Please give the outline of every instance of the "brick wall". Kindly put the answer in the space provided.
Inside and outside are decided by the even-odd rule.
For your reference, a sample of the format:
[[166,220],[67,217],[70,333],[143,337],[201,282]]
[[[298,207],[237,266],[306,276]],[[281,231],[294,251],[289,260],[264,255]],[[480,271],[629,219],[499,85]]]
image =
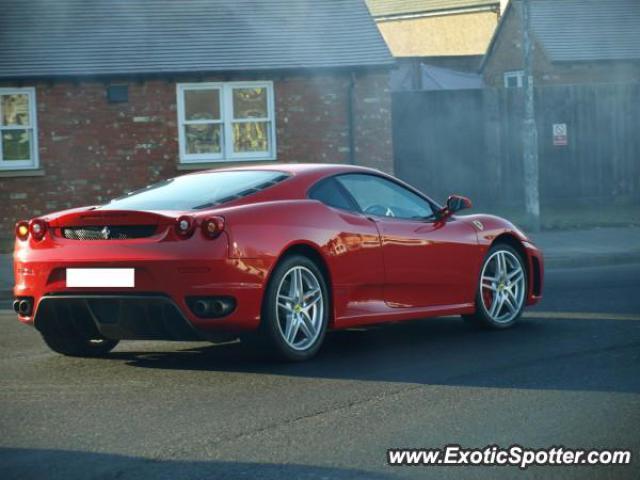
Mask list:
[[[555,64],[550,62],[545,55],[543,47],[534,39],[534,54],[533,59],[534,85],[541,85],[595,83],[621,83],[637,81],[640,77],[640,62],[623,62],[619,61],[605,62],[586,62]],[[504,87],[503,73],[523,69],[522,56],[522,46],[521,13],[519,4],[513,2],[512,7],[506,16],[493,48],[493,52],[488,58],[483,71],[483,75],[486,85],[494,87]]]
[[[2,86],[36,86],[41,176],[6,176],[7,172],[0,173],[0,238],[12,238],[14,221],[56,210],[101,202],[152,182],[179,174],[176,104],[176,81],[154,79],[142,82],[129,82],[129,103],[109,104],[106,98],[106,82],[78,82],[29,83]],[[238,78],[232,80],[274,80],[277,138],[277,162],[347,162],[349,158],[348,116],[348,91],[352,76],[347,73]],[[354,100],[356,163],[391,172],[393,167],[391,142],[390,101],[387,72],[368,72],[355,75]],[[201,81],[220,81],[225,79],[212,77]],[[208,164],[207,168],[230,165],[226,163],[214,165]]]

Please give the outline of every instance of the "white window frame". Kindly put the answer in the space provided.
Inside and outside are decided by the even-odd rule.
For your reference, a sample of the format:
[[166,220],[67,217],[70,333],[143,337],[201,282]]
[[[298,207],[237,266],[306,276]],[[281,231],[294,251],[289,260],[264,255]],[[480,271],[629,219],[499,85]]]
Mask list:
[[[224,101],[223,88],[224,84],[220,83],[191,83],[187,84],[177,84],[177,103],[179,138],[180,159],[181,163],[197,163],[223,160],[224,155],[225,136],[224,119],[225,115],[224,108]],[[184,94],[186,90],[213,90],[218,89],[219,95],[220,120],[185,120],[185,115]],[[217,154],[213,153],[199,154],[187,154],[186,147],[185,125],[198,125],[200,124],[216,124],[221,125],[220,139],[221,143],[221,152]]]
[[[192,164],[214,162],[224,162],[270,160],[275,160],[277,151],[276,138],[274,89],[272,81],[240,81],[236,82],[216,82],[182,83],[176,85],[179,150],[180,163],[187,164]],[[188,90],[210,90],[218,88],[220,97],[220,120],[185,120],[184,92]],[[186,150],[186,139],[184,126],[191,124],[221,124],[221,153],[189,154]],[[268,133],[269,137],[268,150],[263,152],[233,152],[233,123],[259,123],[268,122]],[[234,119],[233,104],[233,90],[240,88],[265,88],[267,95],[267,102],[268,116],[264,118]]]
[[[524,70],[516,70],[514,71],[510,71],[504,72],[503,76],[504,86],[506,88],[522,88],[524,85]],[[513,78],[517,79],[516,80],[516,87],[509,86],[508,81]]]
[[[2,105],[0,101],[0,170],[26,170],[37,169],[39,165],[38,132],[37,124],[36,93],[35,87],[6,88],[4,87],[0,89],[0,95],[26,94],[28,96],[29,108],[29,116],[30,122],[28,126],[20,125],[4,126],[1,121],[2,117]],[[9,131],[11,130],[31,130],[31,158],[28,160],[4,160],[2,136],[4,131]]]

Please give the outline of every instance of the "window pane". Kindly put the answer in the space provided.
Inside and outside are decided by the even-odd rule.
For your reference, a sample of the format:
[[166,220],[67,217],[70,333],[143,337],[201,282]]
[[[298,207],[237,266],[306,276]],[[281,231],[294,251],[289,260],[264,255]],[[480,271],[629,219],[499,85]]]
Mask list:
[[28,130],[6,130],[2,132],[2,142],[3,160],[7,161],[31,160],[31,132]]
[[392,217],[408,219],[424,219],[432,216],[433,210],[427,201],[403,187],[393,182],[374,175],[358,174],[350,174],[337,177],[338,181],[351,193],[363,212],[382,217]]
[[518,86],[518,77],[516,76],[509,76],[507,82],[507,86],[510,88],[517,88]]
[[0,96],[2,116],[2,126],[15,125],[30,125],[29,112],[29,98],[27,94],[12,94],[10,95],[4,95]]
[[233,107],[235,119],[256,118],[268,118],[267,101],[267,90],[263,87],[258,88],[239,88],[233,89]]
[[315,185],[309,195],[309,198],[317,200],[325,204],[339,209],[350,210],[355,210],[354,206],[348,197],[345,195],[343,190],[332,177],[322,181]]
[[186,152],[188,154],[206,154],[221,153],[220,125],[208,124],[199,124],[195,125],[185,125]]
[[216,89],[209,89],[205,90],[185,90],[184,97],[185,120],[220,120],[220,90]]
[[268,122],[248,122],[246,123],[237,123],[233,124],[234,150],[236,152],[261,152],[268,151],[268,146],[269,142],[268,135]]
[[210,172],[187,175],[163,181],[114,200],[99,208],[103,209],[164,210],[178,210],[207,208],[246,196],[270,187],[288,178],[285,173],[273,171],[247,170],[244,171]]

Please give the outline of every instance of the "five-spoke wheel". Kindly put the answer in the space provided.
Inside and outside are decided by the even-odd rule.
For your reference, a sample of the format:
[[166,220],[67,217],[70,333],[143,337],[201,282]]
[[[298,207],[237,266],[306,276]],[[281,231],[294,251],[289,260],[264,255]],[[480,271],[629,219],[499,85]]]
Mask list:
[[508,245],[499,244],[491,248],[484,261],[481,272],[479,285],[476,298],[476,313],[466,318],[487,326],[495,328],[504,328],[512,325],[521,314],[526,300],[527,284],[526,271],[521,257],[518,252]]
[[304,350],[313,345],[321,331],[324,304],[323,299],[323,293],[318,279],[310,269],[301,265],[297,265],[290,268],[283,276],[278,289],[277,317],[279,330],[285,342],[294,350]]
[[306,256],[297,254],[287,256],[276,266],[266,289],[262,311],[261,325],[257,340],[265,342],[270,349],[284,359],[298,361],[310,358],[317,353],[325,336],[329,315],[329,293],[324,274],[315,262]]

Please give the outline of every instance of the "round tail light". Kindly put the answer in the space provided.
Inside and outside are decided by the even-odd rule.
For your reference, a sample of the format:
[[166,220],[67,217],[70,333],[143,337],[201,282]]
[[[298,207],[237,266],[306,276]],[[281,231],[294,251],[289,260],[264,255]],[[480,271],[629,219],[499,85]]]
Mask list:
[[201,225],[202,231],[205,237],[212,239],[216,238],[221,234],[224,229],[224,218],[217,216],[212,216],[214,217],[209,217],[204,220]]
[[192,233],[194,228],[194,222],[193,218],[187,215],[184,215],[177,218],[175,228],[176,233],[181,237],[185,238],[189,237]]
[[43,239],[45,235],[47,228],[46,222],[40,219],[34,219],[29,222],[29,231],[31,235],[34,240],[39,241]]
[[23,241],[28,239],[29,231],[29,223],[26,221],[21,221],[17,223],[16,222],[15,233],[16,231],[16,236],[18,239]]

